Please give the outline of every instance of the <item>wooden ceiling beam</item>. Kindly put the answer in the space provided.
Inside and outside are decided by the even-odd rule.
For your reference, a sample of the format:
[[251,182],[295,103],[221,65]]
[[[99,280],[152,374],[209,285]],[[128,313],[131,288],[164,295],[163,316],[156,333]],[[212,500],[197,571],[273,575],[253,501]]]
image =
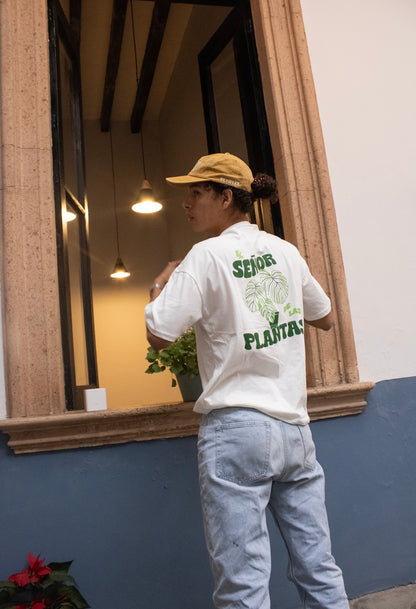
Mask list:
[[135,101],[130,121],[132,133],[137,133],[141,131],[144,114],[149,96],[152,83],[160,50],[171,4],[171,0],[155,0],[150,28],[140,74],[138,82]]
[[[144,114],[150,92],[171,3],[178,2],[200,5],[234,6],[236,0],[153,0],[154,4],[151,24],[137,88],[135,101],[131,117],[131,131],[135,133],[140,132]],[[113,0],[113,7],[110,38],[107,57],[107,64],[100,119],[101,131],[109,131],[117,77],[119,65],[128,0]],[[70,0],[74,7],[75,26],[80,16],[80,8],[81,0]]]
[[111,118],[112,107],[114,98],[115,86],[118,72],[120,57],[127,7],[127,0],[113,0],[113,7],[110,38],[108,50],[106,72],[100,121],[101,131],[109,131]]

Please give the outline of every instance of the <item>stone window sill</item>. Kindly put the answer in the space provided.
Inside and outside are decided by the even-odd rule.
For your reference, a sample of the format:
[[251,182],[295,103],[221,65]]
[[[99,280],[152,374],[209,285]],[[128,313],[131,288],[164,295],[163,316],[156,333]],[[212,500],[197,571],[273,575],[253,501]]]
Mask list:
[[[59,415],[53,415],[0,420],[0,430],[9,436],[8,446],[17,454],[90,447],[167,438],[197,435],[200,415],[193,412],[194,402],[178,403],[152,406],[120,411],[108,411],[86,412],[74,411]],[[308,399],[310,418],[314,420],[359,414],[365,409],[367,395],[374,385],[373,383],[357,383],[324,388],[316,388],[308,389]]]

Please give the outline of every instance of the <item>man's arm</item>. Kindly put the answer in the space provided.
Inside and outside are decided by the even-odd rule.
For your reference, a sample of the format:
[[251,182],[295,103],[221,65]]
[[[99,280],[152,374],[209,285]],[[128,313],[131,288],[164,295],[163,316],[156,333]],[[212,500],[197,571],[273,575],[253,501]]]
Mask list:
[[310,321],[305,320],[306,322],[307,323],[313,326],[326,331],[330,330],[333,326],[335,322],[335,317],[332,310],[327,315],[321,318],[316,320]]
[[[150,300],[151,302],[159,296],[174,270],[180,264],[181,260],[176,260],[168,263],[159,276],[155,280],[150,290]],[[161,338],[156,336],[146,327],[147,339],[150,345],[156,350],[160,350],[171,344],[171,341],[167,341]]]
[[147,339],[149,343],[154,349],[158,351],[170,345],[172,343],[169,341],[167,341],[152,334],[148,328],[146,328],[147,332]]
[[175,260],[169,262],[160,274],[155,280],[150,290],[150,300],[151,302],[157,298],[169,280],[171,275],[176,268],[181,262],[181,260]]

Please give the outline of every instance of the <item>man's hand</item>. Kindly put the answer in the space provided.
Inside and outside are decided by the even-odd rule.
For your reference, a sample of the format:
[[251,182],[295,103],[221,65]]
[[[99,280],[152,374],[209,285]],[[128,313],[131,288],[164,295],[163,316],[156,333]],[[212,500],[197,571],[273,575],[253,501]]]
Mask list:
[[150,301],[155,300],[160,294],[162,290],[169,280],[173,272],[181,262],[183,260],[173,260],[175,261],[170,261],[162,271],[156,278],[150,290]]

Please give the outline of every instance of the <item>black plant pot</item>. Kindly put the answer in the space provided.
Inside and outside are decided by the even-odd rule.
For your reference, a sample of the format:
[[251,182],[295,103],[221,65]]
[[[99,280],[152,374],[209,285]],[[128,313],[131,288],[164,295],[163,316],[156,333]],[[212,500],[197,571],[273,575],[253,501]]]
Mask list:
[[199,375],[195,377],[190,377],[186,375],[177,375],[177,379],[178,383],[182,396],[184,402],[192,401],[196,401],[202,393],[202,387],[201,380]]

